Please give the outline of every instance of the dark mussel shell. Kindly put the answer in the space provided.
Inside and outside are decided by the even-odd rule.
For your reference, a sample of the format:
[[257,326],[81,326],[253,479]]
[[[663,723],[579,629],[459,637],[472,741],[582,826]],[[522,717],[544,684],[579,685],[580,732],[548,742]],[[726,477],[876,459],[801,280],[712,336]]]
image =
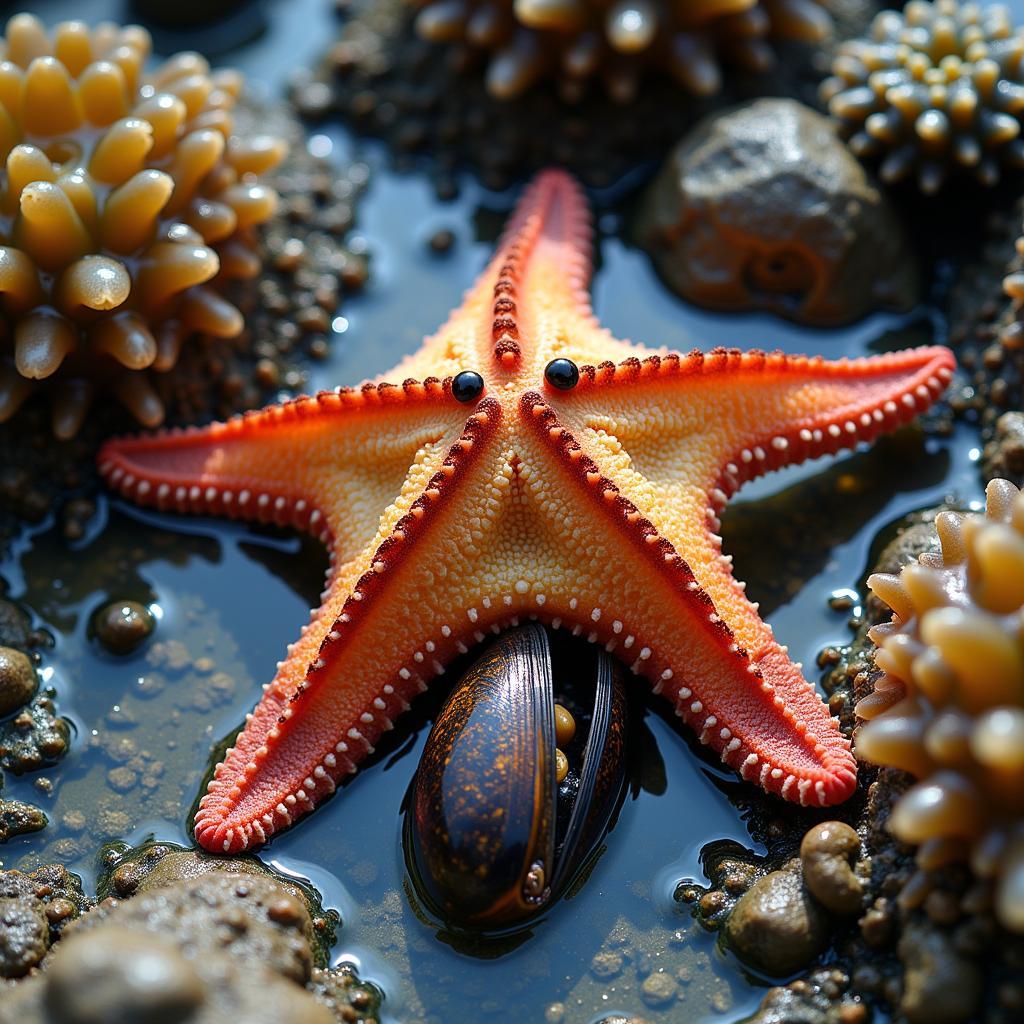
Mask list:
[[[505,632],[459,680],[435,721],[415,778],[405,823],[406,854],[411,876],[425,905],[452,926],[489,930],[506,928],[536,914],[568,886],[602,839],[624,792],[627,704],[618,666],[602,649],[589,645],[556,658],[557,677],[553,671],[550,635],[536,624]],[[556,780],[554,707],[556,699],[570,708],[577,722],[577,733],[565,752],[575,766],[560,785]]]

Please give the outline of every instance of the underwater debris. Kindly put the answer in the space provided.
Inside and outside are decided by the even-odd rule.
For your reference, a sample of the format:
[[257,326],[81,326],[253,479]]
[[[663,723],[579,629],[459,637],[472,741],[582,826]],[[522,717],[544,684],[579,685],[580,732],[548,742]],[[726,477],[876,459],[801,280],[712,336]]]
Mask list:
[[988,484],[986,517],[944,511],[935,520],[942,553],[924,554],[897,574],[875,574],[868,580],[872,590],[894,610],[892,621],[874,626],[868,635],[879,646],[874,660],[881,673],[871,694],[858,701],[857,713],[869,722],[859,730],[855,750],[865,760],[906,770],[919,780],[894,806],[887,826],[898,839],[918,846],[917,863],[925,869],[967,858],[977,877],[994,881],[996,914],[1005,927],[1024,932],[1024,650],[1020,625],[1024,599],[1024,496],[1008,481],[996,480]]
[[638,93],[643,73],[652,68],[667,74],[690,93],[703,96],[721,91],[724,63],[755,74],[772,68],[776,58],[770,41],[776,37],[819,43],[831,34],[832,20],[818,0],[603,0],[474,0],[455,4],[442,0],[409,0],[419,11],[415,24],[420,36],[438,43],[452,43],[490,53],[486,76],[487,91],[498,100],[514,99],[542,79],[556,78],[563,97],[577,100],[595,78],[618,102],[630,102]]
[[840,140],[830,120],[791,99],[767,98],[706,118],[675,147],[646,195],[636,230],[668,284],[688,301],[725,310],[765,309],[814,326],[852,322],[881,306],[906,310],[915,303],[919,289],[917,261],[907,233],[891,205]]
[[951,175],[971,174],[981,185],[992,186],[999,180],[1002,167],[1024,168],[1024,140],[1020,139],[1024,98],[1024,31],[1014,25],[1004,5],[962,3],[958,0],[910,0],[903,12],[883,11],[875,17],[869,36],[840,44],[833,62],[833,75],[822,84],[822,95],[855,154],[878,164],[882,181],[891,184],[913,176],[924,193],[935,194]]
[[37,18],[23,13],[7,23],[0,87],[0,157],[7,162],[0,205],[0,274],[6,354],[0,368],[0,420],[10,418],[33,391],[44,384],[53,404],[53,431],[62,439],[75,435],[98,391],[111,393],[147,427],[163,422],[165,408],[147,373],[169,371],[192,332],[230,339],[243,329],[242,315],[219,291],[227,281],[255,276],[260,268],[254,229],[275,211],[276,194],[256,179],[284,156],[284,143],[271,135],[234,136],[232,113],[243,79],[232,71],[213,72],[198,53],[178,53],[148,75],[142,71],[151,44],[144,29],[104,24],[91,31],[80,22],[61,23],[49,35]]

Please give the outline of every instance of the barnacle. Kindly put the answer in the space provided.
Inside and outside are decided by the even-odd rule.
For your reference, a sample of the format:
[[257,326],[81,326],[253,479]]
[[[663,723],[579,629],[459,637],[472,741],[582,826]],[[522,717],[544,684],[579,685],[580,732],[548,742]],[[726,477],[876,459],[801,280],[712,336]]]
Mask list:
[[829,34],[832,22],[818,0],[464,0],[409,0],[421,9],[416,26],[422,37],[441,42],[456,42],[491,52],[486,85],[493,96],[505,99],[517,96],[543,77],[558,77],[567,96],[576,97],[588,79],[601,75],[610,94],[624,102],[634,97],[643,69],[653,66],[672,75],[690,92],[704,96],[719,91],[722,83],[721,60],[758,73],[771,67],[775,59],[770,40],[774,36],[818,43]]
[[284,143],[269,137],[234,138],[231,113],[243,82],[234,71],[212,73],[205,59],[194,53],[177,54],[149,75],[142,72],[151,43],[144,29],[103,24],[91,30],[79,22],[64,22],[48,34],[37,19],[24,13],[9,20],[0,53],[0,261],[0,421],[9,418],[40,383],[52,394],[54,432],[62,438],[75,434],[98,390],[112,392],[142,424],[156,425],[165,411],[146,373],[169,371],[190,333],[232,338],[243,329],[241,313],[218,293],[218,284],[259,273],[254,228],[272,214],[277,196],[255,179],[283,157]]
[[891,184],[914,174],[925,193],[936,193],[952,172],[971,173],[984,186],[997,183],[1001,166],[1024,167],[1024,142],[1020,139],[1024,98],[1024,30],[1015,27],[1006,7],[948,0],[911,0],[902,13],[883,11],[874,18],[870,38],[847,41],[838,48],[831,77],[823,83],[822,93],[856,155],[878,161],[881,179]]
[[873,591],[895,611],[891,622],[875,626],[868,634],[877,645],[876,666],[883,671],[872,693],[857,704],[857,713],[868,721],[859,732],[855,746],[859,757],[910,772],[920,780],[896,802],[888,827],[902,841],[919,845],[918,862],[926,869],[955,859],[968,859],[977,875],[996,880],[996,912],[1005,926],[1024,932],[1024,496],[1006,479],[988,484],[986,516],[942,512],[935,521],[942,554],[924,554],[896,575],[876,574],[868,580]]

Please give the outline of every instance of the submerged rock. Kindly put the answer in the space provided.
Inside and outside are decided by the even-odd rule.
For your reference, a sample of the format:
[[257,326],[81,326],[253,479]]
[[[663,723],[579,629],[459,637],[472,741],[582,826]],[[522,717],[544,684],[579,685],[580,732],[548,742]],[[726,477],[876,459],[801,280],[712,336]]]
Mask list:
[[840,139],[829,119],[789,99],[763,99],[704,120],[677,145],[645,197],[636,230],[668,284],[687,300],[728,311],[758,309],[774,312],[807,324],[832,325],[851,322],[880,307],[906,309],[916,302],[919,286],[916,260],[905,230],[890,205]]
[[57,715],[54,700],[55,692],[51,686],[36,695],[29,705],[12,718],[0,724],[0,767],[19,774],[54,764],[66,754],[70,743],[70,724]]
[[830,933],[827,916],[814,900],[804,883],[799,858],[789,861],[781,870],[772,872],[760,879],[739,899],[726,924],[725,934],[730,946],[740,958],[753,967],[771,975],[784,976],[809,965],[827,946]]
[[18,801],[9,801],[0,799],[0,844],[14,836],[35,832],[46,827],[48,820],[44,812],[33,805]]
[[157,621],[149,608],[139,602],[131,600],[120,600],[107,603],[97,610],[92,619],[91,629],[96,638],[107,651],[116,655],[126,655],[134,651],[152,634]]

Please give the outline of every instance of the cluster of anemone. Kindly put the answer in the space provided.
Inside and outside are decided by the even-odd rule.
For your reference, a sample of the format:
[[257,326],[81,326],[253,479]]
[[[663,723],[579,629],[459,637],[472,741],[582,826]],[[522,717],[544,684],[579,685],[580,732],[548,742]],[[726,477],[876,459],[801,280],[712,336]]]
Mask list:
[[540,79],[557,77],[567,98],[579,98],[589,80],[600,77],[611,96],[626,102],[635,95],[642,72],[651,67],[667,73],[694,95],[716,94],[722,86],[722,61],[755,73],[770,69],[775,60],[773,37],[819,43],[830,34],[831,20],[819,0],[467,0],[462,4],[441,0],[409,0],[420,9],[416,25],[421,36],[434,41],[460,44],[491,53],[486,86],[496,98],[509,99],[522,93]]
[[910,0],[903,12],[883,11],[874,18],[870,38],[846,41],[837,49],[832,76],[822,84],[823,96],[856,155],[877,163],[881,179],[891,184],[914,176],[923,192],[935,194],[952,175],[970,175],[988,187],[998,182],[1002,167],[1024,168],[1024,140],[1020,139],[1024,109],[1024,31],[1015,27],[1006,7],[948,0]]
[[62,438],[75,434],[97,392],[112,394],[144,425],[157,425],[165,410],[147,374],[172,369],[182,346],[193,333],[232,338],[243,329],[242,314],[219,293],[225,282],[259,273],[255,228],[275,210],[276,194],[257,180],[283,157],[284,143],[269,137],[235,138],[232,133],[232,111],[243,82],[231,71],[212,73],[206,61],[194,52],[175,55],[149,75],[144,72],[151,41],[144,29],[105,24],[91,30],[79,22],[61,23],[50,33],[31,15],[18,15],[9,21],[0,54],[0,420],[8,419],[35,390],[43,387],[52,399],[54,432]]
[[869,634],[877,645],[876,666],[883,671],[872,693],[857,704],[857,714],[868,721],[857,734],[856,751],[865,760],[907,771],[918,780],[896,803],[887,826],[899,840],[918,846],[918,862],[925,870],[965,859],[979,877],[995,881],[995,908],[1003,925],[1024,932],[1024,496],[1007,480],[995,480],[988,485],[986,516],[943,512],[935,520],[942,553],[924,554],[896,575],[878,574],[868,580],[873,591],[894,610],[891,622],[875,626]]

